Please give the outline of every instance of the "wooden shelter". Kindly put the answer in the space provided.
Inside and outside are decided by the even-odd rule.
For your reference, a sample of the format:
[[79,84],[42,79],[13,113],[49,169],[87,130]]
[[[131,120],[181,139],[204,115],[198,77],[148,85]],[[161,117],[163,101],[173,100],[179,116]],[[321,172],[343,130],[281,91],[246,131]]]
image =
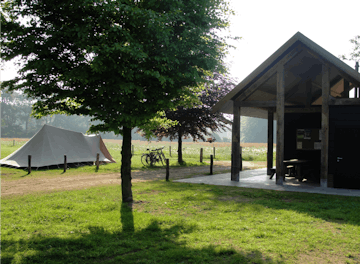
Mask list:
[[[356,152],[351,151],[352,146],[360,148],[360,101],[358,89],[360,85],[360,74],[356,71],[299,32],[297,33],[215,105],[212,110],[235,115],[232,130],[232,158],[231,181],[240,181],[240,115],[268,119],[268,143],[267,166],[269,175],[273,166],[273,121],[277,120],[276,143],[276,184],[282,185],[286,168],[283,163],[285,159],[297,159],[307,157],[318,167],[318,176],[321,187],[335,187],[339,187],[341,182],[354,180],[359,186],[355,188],[360,188],[360,177],[354,157]],[[349,98],[350,89],[355,89],[355,98]]]

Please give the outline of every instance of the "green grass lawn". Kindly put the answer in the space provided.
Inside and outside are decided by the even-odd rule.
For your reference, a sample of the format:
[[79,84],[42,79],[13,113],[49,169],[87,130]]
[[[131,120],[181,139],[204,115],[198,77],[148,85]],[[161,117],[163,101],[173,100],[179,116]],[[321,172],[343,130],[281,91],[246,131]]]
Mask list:
[[134,203],[132,209],[126,205],[121,205],[121,186],[96,187],[80,190],[2,198],[1,253],[1,263],[180,263],[360,263],[360,198],[239,188],[167,182],[163,181],[154,181],[133,184]]
[[[121,145],[114,143],[105,143],[110,153],[117,163],[101,165],[98,171],[95,166],[85,166],[77,168],[72,168],[67,170],[66,174],[62,175],[64,169],[53,169],[49,170],[45,168],[37,170],[32,169],[31,177],[56,176],[60,175],[65,176],[94,173],[119,173],[121,162]],[[170,156],[168,145],[164,149],[164,154],[169,160],[169,165],[173,168],[177,167],[200,166],[207,165],[213,152],[213,147],[203,147],[203,162],[201,163],[199,159],[200,155],[200,145],[184,145],[183,152],[183,158],[185,163],[181,165],[177,162],[177,147],[173,143]],[[147,148],[152,149],[162,147],[159,145],[154,146],[145,144],[134,145],[134,153],[132,159],[132,170],[143,170],[165,168],[165,166],[157,163],[154,167],[144,166],[141,162],[141,158],[142,154],[147,152]],[[249,148],[243,148],[243,160],[252,161],[266,161],[266,148],[247,147]],[[1,167],[1,173],[4,180],[9,180],[22,179],[28,175],[27,170],[23,170]],[[26,142],[17,141],[14,147],[13,145],[13,141],[1,141],[1,158],[5,158],[26,143]],[[231,160],[231,147],[217,147],[215,154],[215,161]],[[68,160],[69,164],[72,161]]]

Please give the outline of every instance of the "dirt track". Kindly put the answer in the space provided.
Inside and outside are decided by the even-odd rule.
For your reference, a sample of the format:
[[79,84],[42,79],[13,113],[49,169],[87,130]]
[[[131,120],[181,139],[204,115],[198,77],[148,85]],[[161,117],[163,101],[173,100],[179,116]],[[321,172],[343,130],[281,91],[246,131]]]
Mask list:
[[[28,194],[36,192],[48,192],[64,190],[68,190],[83,189],[95,186],[108,185],[120,185],[121,183],[120,175],[116,172],[111,174],[88,174],[76,176],[57,177],[25,179],[20,180],[6,181],[1,181],[1,196],[3,197],[7,196]],[[170,169],[170,179],[178,179],[204,175],[209,174],[209,166],[200,166],[202,167],[175,168]],[[160,170],[138,171],[132,171],[132,183],[153,180],[165,180],[165,169],[158,169]],[[231,168],[230,162],[214,162],[214,173],[224,172],[229,172]],[[260,164],[255,164],[244,161],[243,164],[244,170],[258,168],[266,166],[265,162]]]

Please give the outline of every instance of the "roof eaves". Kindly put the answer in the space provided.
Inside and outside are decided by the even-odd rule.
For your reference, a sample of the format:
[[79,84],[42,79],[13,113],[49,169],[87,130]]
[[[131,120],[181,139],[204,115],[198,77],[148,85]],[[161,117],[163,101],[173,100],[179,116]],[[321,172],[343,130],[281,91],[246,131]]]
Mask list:
[[296,46],[300,35],[303,35],[299,32],[298,32],[284,44],[251,73],[223,98],[214,106],[212,108],[212,112],[221,111],[224,105],[230,100],[242,93],[264,74],[275,64]]

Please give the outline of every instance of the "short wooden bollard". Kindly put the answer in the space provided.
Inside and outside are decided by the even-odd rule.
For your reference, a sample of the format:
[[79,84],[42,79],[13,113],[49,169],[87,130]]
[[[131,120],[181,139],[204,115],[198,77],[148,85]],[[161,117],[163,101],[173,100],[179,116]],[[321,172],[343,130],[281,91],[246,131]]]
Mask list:
[[171,158],[171,146],[169,146],[169,154]]
[[134,145],[132,145],[132,155],[134,155]]
[[203,160],[203,148],[200,148],[200,161],[202,164]]
[[28,174],[32,173],[31,172],[31,155],[28,155]]
[[67,158],[65,154],[64,156],[64,172],[66,172],[67,168]]
[[166,181],[169,181],[169,159],[166,159]]
[[99,167],[99,153],[97,153],[96,162],[96,168],[98,171]]
[[210,175],[213,175],[213,155],[210,155]]
[[215,159],[215,147],[213,147],[213,155]]

